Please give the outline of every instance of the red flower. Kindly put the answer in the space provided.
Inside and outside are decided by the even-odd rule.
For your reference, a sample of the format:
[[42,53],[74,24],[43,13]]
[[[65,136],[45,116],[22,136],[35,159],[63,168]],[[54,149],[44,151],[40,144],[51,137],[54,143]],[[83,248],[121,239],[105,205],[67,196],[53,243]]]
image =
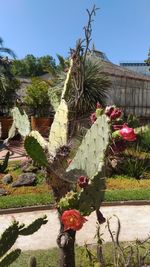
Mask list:
[[113,106],[107,106],[105,109],[105,114],[110,117],[111,113],[114,111],[115,107]]
[[82,188],[85,188],[88,184],[88,178],[85,176],[81,176],[77,179],[79,180],[77,181],[79,186]]
[[70,209],[72,210],[68,210],[64,211],[61,217],[61,220],[64,226],[64,229],[65,231],[71,229],[76,231],[81,229],[83,225],[87,220],[82,216],[81,215],[79,211],[75,209]]
[[123,125],[125,126],[119,131],[120,136],[125,140],[130,141],[134,141],[138,138],[137,137],[135,133],[133,128],[129,128],[127,125]]
[[110,117],[111,120],[114,120],[121,117],[122,113],[122,111],[120,109],[113,106],[107,106],[105,110],[105,114],[109,117]]
[[95,112],[91,114],[90,119],[93,124],[96,120],[98,118],[96,117],[96,113]]
[[110,119],[113,120],[114,120],[121,117],[122,113],[122,112],[119,108],[115,108],[111,113],[110,115]]

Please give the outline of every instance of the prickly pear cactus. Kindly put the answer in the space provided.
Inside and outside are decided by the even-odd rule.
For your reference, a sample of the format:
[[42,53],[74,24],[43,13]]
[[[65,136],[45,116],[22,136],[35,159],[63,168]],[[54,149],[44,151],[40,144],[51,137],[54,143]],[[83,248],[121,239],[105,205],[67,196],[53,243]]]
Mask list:
[[10,129],[9,130],[8,136],[8,140],[14,137],[16,133],[16,126],[14,120],[13,123]]
[[29,136],[31,136],[35,138],[44,150],[45,149],[46,149],[48,144],[47,143],[47,142],[38,131],[34,130],[30,132]]
[[42,147],[38,142],[36,138],[32,136],[28,136],[26,138],[25,137],[24,146],[26,150],[28,155],[36,162],[40,165],[43,166],[48,167],[49,164],[45,153]]
[[25,111],[23,109],[21,113],[18,107],[14,107],[12,110],[13,120],[14,124],[18,131],[23,137],[27,136],[30,132],[30,123],[27,115]]
[[[100,172],[102,171],[102,167],[104,166],[105,158],[105,153],[107,148],[109,144],[110,133],[110,129],[109,120],[105,114],[103,114],[103,115],[99,117],[89,130],[82,141],[81,145],[78,150],[75,157],[74,158],[70,164],[66,171],[69,177],[69,172],[75,170],[81,170],[81,175],[83,175],[83,171],[86,173],[87,177],[91,180]],[[69,179],[74,179],[73,175],[71,175]]]
[[63,146],[67,145],[68,137],[68,116],[69,114],[67,102],[66,103],[65,97],[67,94],[70,87],[71,74],[73,66],[73,60],[70,61],[70,66],[64,86],[62,93],[61,100],[60,104],[55,114],[53,123],[52,123],[50,131],[48,149],[50,154],[54,157],[56,156],[56,153],[59,148]]

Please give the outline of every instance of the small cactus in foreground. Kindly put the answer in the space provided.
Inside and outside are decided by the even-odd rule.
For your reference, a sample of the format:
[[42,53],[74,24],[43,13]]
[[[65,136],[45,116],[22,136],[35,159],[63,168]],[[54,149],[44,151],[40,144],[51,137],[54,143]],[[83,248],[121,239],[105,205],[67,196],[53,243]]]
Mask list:
[[12,224],[4,231],[0,239],[0,267],[7,267],[18,258],[21,253],[21,250],[19,249],[14,250],[10,252],[9,251],[15,243],[19,236],[20,235],[30,235],[39,230],[42,225],[47,223],[47,220],[45,215],[43,218],[39,218],[32,223],[26,227],[25,226],[24,224],[20,225],[18,224],[20,223],[14,220]]
[[29,263],[28,267],[37,267],[37,262],[36,257],[32,256],[31,258],[30,256]]
[[2,164],[0,164],[0,173],[6,172],[5,171],[7,168],[10,155],[10,152],[7,152],[4,159]]

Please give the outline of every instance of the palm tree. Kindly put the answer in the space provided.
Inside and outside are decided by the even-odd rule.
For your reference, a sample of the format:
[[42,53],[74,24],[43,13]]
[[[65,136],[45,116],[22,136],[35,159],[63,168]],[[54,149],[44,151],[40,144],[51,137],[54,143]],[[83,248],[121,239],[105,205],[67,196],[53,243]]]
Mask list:
[[14,52],[10,49],[3,46],[3,40],[0,36],[0,57],[1,55],[1,54],[5,53],[9,55],[14,58],[16,58],[16,56]]
[[4,57],[1,55],[6,54],[7,54],[14,58],[16,57],[15,53],[10,49],[3,46],[3,40],[0,36],[0,87],[2,90],[6,90],[7,82],[7,76],[9,64],[10,62],[7,57]]

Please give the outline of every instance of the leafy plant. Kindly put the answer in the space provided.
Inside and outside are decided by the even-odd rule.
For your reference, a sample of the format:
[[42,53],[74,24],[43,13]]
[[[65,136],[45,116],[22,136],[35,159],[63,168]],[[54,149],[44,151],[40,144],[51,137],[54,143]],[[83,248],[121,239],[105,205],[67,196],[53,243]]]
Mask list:
[[31,85],[29,85],[26,89],[26,95],[24,100],[26,104],[32,108],[33,110],[34,115],[36,115],[39,117],[46,116],[49,114],[49,110],[51,106],[48,95],[48,91],[49,85],[48,83],[38,78],[33,78],[32,81]]
[[150,151],[150,123],[149,125],[143,126],[137,129],[139,136],[139,144],[142,150],[143,149],[145,151]]
[[143,157],[145,158],[133,157],[128,157],[124,158],[122,165],[122,173],[132,177],[135,177],[137,179],[141,179],[143,174],[149,169],[149,157],[147,156]]

